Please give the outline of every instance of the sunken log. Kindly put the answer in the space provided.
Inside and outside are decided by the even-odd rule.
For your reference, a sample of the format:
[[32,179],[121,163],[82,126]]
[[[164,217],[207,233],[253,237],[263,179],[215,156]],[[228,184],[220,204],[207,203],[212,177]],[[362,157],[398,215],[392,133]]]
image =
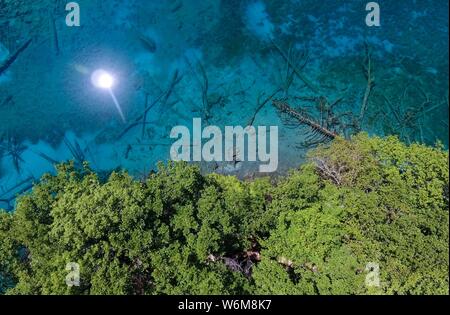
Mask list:
[[290,107],[288,103],[284,101],[274,100],[273,99],[272,103],[279,111],[289,115],[297,120],[301,123],[307,125],[317,132],[330,139],[335,139],[338,135],[338,134],[324,127],[310,118],[303,114]]

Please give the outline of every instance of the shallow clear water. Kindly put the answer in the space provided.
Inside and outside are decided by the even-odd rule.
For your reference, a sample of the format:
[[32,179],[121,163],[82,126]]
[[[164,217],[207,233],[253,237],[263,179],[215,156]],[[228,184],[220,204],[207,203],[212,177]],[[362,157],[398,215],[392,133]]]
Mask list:
[[[53,163],[71,159],[88,160],[96,170],[107,173],[114,169],[123,168],[141,178],[157,167],[156,162],[170,160],[170,148],[174,140],[169,137],[173,126],[182,125],[192,129],[193,118],[201,118],[204,126],[279,126],[279,162],[277,174],[303,163],[309,146],[304,141],[321,141],[310,128],[289,116],[280,114],[272,103],[273,99],[284,99],[293,108],[329,129],[346,136],[359,130],[375,135],[397,135],[407,142],[434,144],[439,141],[448,147],[448,0],[421,0],[377,1],[380,6],[380,27],[366,25],[366,1],[255,0],[163,1],[125,0],[79,0],[81,27],[66,26],[66,1],[57,0],[35,1],[2,0],[0,4],[0,67],[4,68],[0,75],[0,193],[1,207],[10,207],[15,194],[25,190],[45,172],[53,171]],[[205,172],[214,171],[247,178],[258,176],[258,162],[200,162]],[[96,69],[105,69],[114,77],[115,83],[112,89],[116,104],[108,91],[92,84],[91,75]]]

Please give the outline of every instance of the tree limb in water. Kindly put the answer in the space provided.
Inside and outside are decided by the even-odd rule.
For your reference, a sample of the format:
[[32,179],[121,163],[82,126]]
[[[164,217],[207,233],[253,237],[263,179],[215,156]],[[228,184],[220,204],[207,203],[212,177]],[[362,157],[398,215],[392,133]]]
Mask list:
[[14,62],[21,53],[29,46],[32,41],[32,39],[30,39],[26,42],[12,55],[0,66],[0,75],[2,75]]
[[290,107],[288,103],[283,101],[273,100],[273,105],[280,111],[289,115],[297,120],[301,123],[306,125],[312,128],[316,132],[320,134],[329,139],[333,139],[339,136],[338,134],[322,126],[321,125],[305,115],[297,111]]
[[261,94],[258,98],[257,105],[255,112],[247,125],[248,126],[252,126],[255,120],[257,115],[262,108],[270,101],[271,101],[274,96],[275,98],[275,95],[281,91],[282,91],[282,88],[280,88],[275,91],[267,98],[262,102],[260,100],[262,96]]
[[271,40],[273,45],[277,50],[280,54],[291,67],[297,75],[306,85],[312,91],[317,94],[319,94],[319,90],[306,78],[306,76],[301,73],[301,72],[292,61],[282,50],[273,40]]
[[168,109],[166,105],[168,100],[172,94],[176,85],[182,80],[182,76],[180,75],[178,70],[176,70],[173,76],[169,85],[168,89],[160,94],[152,103],[148,105],[148,100],[146,95],[145,108],[143,114],[138,117],[131,123],[118,135],[117,140],[121,139],[128,132],[135,127],[141,124],[143,127],[148,124],[147,119],[147,114],[154,106],[160,102],[163,107],[163,113]]
[[366,110],[367,110],[369,98],[374,86],[374,82],[373,71],[372,66],[371,53],[367,44],[366,42],[366,61],[367,65],[363,67],[365,68],[365,73],[367,80],[367,84],[363,100],[361,107],[359,120],[362,124],[365,114]]

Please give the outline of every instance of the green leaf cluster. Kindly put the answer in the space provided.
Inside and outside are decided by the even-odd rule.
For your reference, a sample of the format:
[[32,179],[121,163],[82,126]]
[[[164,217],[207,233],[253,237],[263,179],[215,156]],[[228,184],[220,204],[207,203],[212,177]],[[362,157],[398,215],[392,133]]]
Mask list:
[[[72,163],[59,165],[56,175],[45,175],[31,192],[19,198],[14,213],[0,212],[0,294],[307,294],[448,294],[449,268],[449,239],[448,152],[439,146],[431,147],[415,144],[407,146],[394,137],[380,138],[360,134],[349,140],[338,139],[328,146],[320,147],[310,153],[310,161],[288,175],[275,181],[268,178],[246,181],[218,174],[202,175],[198,167],[182,163],[161,164],[144,182],[135,180],[125,172],[114,172],[104,181],[86,165],[80,170]],[[73,262],[80,266],[80,286],[68,286],[66,265]],[[374,264],[378,266],[379,285],[367,285],[366,280]]]

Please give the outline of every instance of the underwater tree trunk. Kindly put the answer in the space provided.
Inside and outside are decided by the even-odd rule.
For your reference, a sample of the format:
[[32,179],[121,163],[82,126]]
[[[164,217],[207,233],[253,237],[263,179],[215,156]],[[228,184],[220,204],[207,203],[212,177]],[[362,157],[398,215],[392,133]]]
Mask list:
[[0,75],[8,69],[14,62],[21,53],[29,46],[32,41],[32,39],[30,39],[26,42],[12,55],[0,66]]
[[321,134],[329,139],[333,139],[339,136],[338,134],[322,126],[318,123],[309,118],[297,111],[290,107],[286,102],[274,100],[273,104],[278,110],[291,116],[296,119],[302,123],[311,127],[315,131]]

